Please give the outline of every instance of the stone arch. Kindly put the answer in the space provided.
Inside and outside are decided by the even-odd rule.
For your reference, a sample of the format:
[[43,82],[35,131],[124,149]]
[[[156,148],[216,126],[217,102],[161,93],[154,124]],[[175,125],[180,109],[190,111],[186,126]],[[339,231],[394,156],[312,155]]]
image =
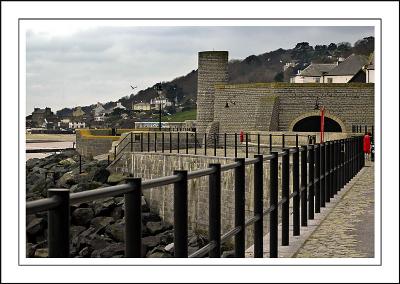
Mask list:
[[[294,126],[300,121],[308,117],[316,116],[320,116],[320,111],[318,110],[313,110],[315,111],[308,112],[301,115],[292,120],[290,124],[289,125],[289,131],[293,131]],[[329,113],[325,112],[325,117],[332,119],[334,122],[338,123],[341,128],[342,132],[346,132],[346,127],[343,121],[336,115]]]

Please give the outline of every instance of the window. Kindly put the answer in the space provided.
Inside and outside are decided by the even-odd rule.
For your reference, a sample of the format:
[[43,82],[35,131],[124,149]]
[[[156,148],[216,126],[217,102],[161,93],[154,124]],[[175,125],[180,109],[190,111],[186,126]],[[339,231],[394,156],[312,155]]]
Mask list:
[[327,83],[333,83],[333,79],[331,78],[327,78]]

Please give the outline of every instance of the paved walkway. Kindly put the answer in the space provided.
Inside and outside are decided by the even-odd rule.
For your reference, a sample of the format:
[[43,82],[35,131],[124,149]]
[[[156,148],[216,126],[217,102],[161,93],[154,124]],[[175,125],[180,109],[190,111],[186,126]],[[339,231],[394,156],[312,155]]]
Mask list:
[[343,197],[341,201],[336,205],[325,219],[307,240],[294,257],[304,258],[308,257],[317,258],[335,258],[374,257],[374,164],[369,162],[355,183]]
[[[290,218],[290,246],[278,246],[278,257],[283,258],[289,258],[293,257],[302,258],[338,258],[342,257],[346,258],[357,257],[374,257],[374,167],[373,163],[367,163],[365,167],[343,188],[327,203],[325,208],[321,208],[321,213],[316,213],[313,220],[308,220],[308,227],[301,227],[301,236],[293,236],[292,218]],[[263,250],[264,248],[264,257],[269,257],[269,234],[264,236]],[[246,257],[253,257],[254,246],[251,246],[246,252]],[[279,224],[278,231],[278,244],[281,244],[281,224]]]

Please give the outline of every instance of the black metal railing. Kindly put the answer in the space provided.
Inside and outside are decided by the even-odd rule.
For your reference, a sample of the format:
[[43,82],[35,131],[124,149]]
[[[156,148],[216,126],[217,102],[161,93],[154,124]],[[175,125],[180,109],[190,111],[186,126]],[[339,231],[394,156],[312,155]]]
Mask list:
[[[143,190],[172,184],[174,188],[174,257],[221,257],[221,244],[234,237],[235,257],[245,257],[245,228],[254,225],[254,257],[263,257],[263,239],[264,235],[263,218],[269,214],[269,257],[278,257],[278,228],[279,218],[278,211],[281,207],[282,246],[290,245],[289,226],[289,202],[293,198],[293,235],[298,236],[301,232],[301,227],[307,226],[307,220],[314,219],[314,213],[318,213],[343,186],[352,179],[364,165],[364,156],[361,136],[355,136],[350,138],[324,142],[325,143],[285,149],[281,152],[273,152],[266,156],[256,155],[252,158],[236,158],[233,163],[223,165],[211,163],[208,168],[194,171],[174,171],[173,175],[144,181],[139,178],[129,178],[125,184],[70,194],[68,189],[48,189],[48,198],[26,203],[26,215],[48,210],[48,243],[49,257],[69,257],[70,238],[69,234],[70,220],[70,205],[123,194],[125,199],[125,257],[141,257],[141,198]],[[209,176],[209,243],[192,254],[188,256],[188,180]],[[221,172],[234,170],[235,227],[221,236]],[[249,165],[254,165],[254,216],[245,221],[245,183],[246,177],[244,168]],[[263,164],[269,161],[269,208],[263,208],[263,183],[264,177]],[[282,165],[281,201],[278,196],[278,161],[280,157]],[[292,175],[293,191],[289,193],[289,156],[292,155],[293,171]],[[301,163],[298,161],[301,154]]]
[[[217,156],[217,150],[221,148],[224,157],[229,157],[228,150],[234,150],[233,157],[238,157],[238,150],[243,150],[247,159],[250,152],[261,154],[269,153],[286,148],[290,139],[293,139],[292,143],[295,147],[299,147],[299,138],[305,138],[308,144],[316,144],[316,135],[282,134],[256,134],[244,133],[240,134],[236,133],[215,133],[209,134],[205,133],[200,135],[196,132],[162,132],[153,132],[129,133],[113,148],[113,159],[115,160],[128,148],[131,152],[135,151],[140,152],[173,152],[189,154],[189,149],[196,155],[200,154]],[[133,139],[135,135],[138,139]],[[250,137],[255,137],[255,139],[250,139]]]

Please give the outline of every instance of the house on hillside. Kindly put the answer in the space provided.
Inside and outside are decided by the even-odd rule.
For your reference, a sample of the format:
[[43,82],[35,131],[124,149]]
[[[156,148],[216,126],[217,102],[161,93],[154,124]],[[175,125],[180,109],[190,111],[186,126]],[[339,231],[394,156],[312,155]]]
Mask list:
[[80,117],[85,115],[86,113],[82,110],[80,106],[79,106],[75,108],[72,114],[73,117]]
[[299,73],[295,76],[290,79],[291,84],[292,83],[323,83],[323,81],[321,81],[322,76],[338,66],[337,63],[331,64],[313,64],[313,63],[309,65],[309,66],[302,70],[299,70]]
[[374,77],[374,54],[372,54],[371,58],[366,66],[364,66],[364,68],[366,75],[366,83],[373,83],[375,82]]
[[151,109],[151,104],[149,103],[141,102],[139,103],[133,103],[133,105],[132,109],[135,111],[150,111]]
[[54,121],[55,117],[54,113],[50,110],[52,109],[47,107],[44,109],[36,108],[35,107],[32,113],[31,121],[32,119],[32,126],[37,127],[46,127],[48,121]]
[[368,62],[367,57],[360,55],[352,54],[341,63],[327,73],[322,76],[322,83],[342,83],[361,82],[366,83],[366,74],[363,68]]
[[161,107],[163,108],[174,105],[173,104],[173,103],[166,98],[165,97],[163,98],[157,98],[151,99],[150,104],[151,105],[151,109],[158,109],[161,103]]

